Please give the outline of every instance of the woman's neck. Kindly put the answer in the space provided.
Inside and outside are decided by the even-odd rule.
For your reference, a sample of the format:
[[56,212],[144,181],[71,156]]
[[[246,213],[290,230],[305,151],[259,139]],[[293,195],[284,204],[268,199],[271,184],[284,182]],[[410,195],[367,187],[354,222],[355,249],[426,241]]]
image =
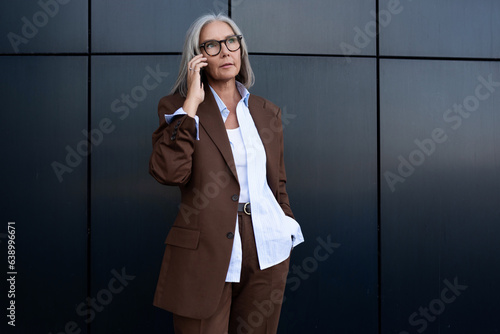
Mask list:
[[225,104],[231,104],[238,101],[241,97],[236,87],[235,79],[224,82],[219,81],[213,82],[209,81],[210,86],[212,87]]

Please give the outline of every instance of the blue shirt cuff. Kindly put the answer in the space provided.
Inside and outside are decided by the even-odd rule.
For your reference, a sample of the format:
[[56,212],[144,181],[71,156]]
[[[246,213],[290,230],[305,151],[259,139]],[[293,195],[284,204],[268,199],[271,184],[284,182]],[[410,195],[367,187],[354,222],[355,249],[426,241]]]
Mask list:
[[[186,115],[188,114],[182,109],[184,108],[181,107],[172,114],[165,114],[164,116],[167,123],[168,124],[170,124],[172,120],[175,116]],[[196,140],[199,140],[199,118],[196,114],[194,117],[196,125]]]

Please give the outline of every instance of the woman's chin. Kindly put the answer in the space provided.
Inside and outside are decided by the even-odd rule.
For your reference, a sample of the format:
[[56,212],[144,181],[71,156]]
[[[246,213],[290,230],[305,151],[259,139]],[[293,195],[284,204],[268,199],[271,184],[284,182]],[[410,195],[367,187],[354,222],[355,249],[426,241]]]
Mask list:
[[215,77],[212,78],[212,80],[208,80],[216,84],[226,83],[235,80],[236,75],[230,75],[224,74],[226,75],[219,75]]

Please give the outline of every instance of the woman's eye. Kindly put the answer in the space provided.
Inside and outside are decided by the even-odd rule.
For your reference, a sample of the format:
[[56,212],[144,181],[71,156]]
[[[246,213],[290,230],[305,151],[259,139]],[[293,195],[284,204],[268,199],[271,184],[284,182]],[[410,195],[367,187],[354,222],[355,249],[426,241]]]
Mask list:
[[208,49],[213,48],[214,48],[218,45],[217,44],[216,42],[210,42],[206,44],[206,46]]

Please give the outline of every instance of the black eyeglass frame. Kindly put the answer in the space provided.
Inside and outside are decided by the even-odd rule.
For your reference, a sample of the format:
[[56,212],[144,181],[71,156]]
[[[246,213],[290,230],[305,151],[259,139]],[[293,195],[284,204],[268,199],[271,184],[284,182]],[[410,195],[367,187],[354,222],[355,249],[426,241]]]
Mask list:
[[[226,46],[226,47],[230,52],[234,52],[240,49],[241,47],[241,41],[243,37],[242,35],[233,35],[226,38],[227,39],[219,40],[210,40],[205,42],[201,44],[200,45],[199,47],[204,49],[208,56],[216,56],[221,53],[222,47],[222,43],[223,41]],[[212,55],[208,53],[205,47],[205,46],[207,43],[211,43],[213,42],[217,42],[219,46],[219,50],[216,54]],[[233,50],[231,50],[227,44],[227,41],[232,38],[233,38],[235,37],[237,38],[239,43],[239,47],[237,49]]]

